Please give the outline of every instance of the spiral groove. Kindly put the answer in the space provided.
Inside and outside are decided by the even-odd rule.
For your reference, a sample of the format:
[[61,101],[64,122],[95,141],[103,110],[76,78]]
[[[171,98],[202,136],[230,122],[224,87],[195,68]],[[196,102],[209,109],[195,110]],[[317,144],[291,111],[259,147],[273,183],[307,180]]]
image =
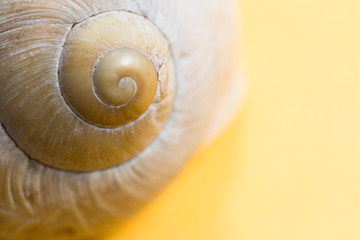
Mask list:
[[[147,21],[143,23],[143,18],[137,15],[124,12],[120,14],[106,13],[89,19],[73,28],[69,34],[62,55],[59,72],[61,91],[66,101],[75,113],[85,121],[96,126],[113,128],[121,126],[136,120],[148,109],[155,96],[158,83],[157,69],[149,58],[154,52],[144,49],[132,36],[143,36],[142,41],[159,43],[161,47],[166,47],[165,39],[159,42],[151,37],[162,34]],[[121,79],[129,77],[136,82],[128,85],[130,93],[126,93],[126,90],[118,88]],[[111,35],[106,31],[100,31],[109,25],[114,26]],[[129,29],[131,22],[142,27]],[[162,81],[167,81],[168,76],[162,76]],[[122,100],[124,94],[129,94],[126,100]],[[143,31],[144,27],[148,31]]]
[[[99,13],[77,24],[66,34],[62,34],[64,45],[58,66],[46,60],[46,54],[34,51],[37,61],[33,63],[33,73],[29,76],[21,76],[23,83],[14,87],[24,99],[16,98],[4,105],[3,122],[9,134],[30,157],[50,166],[64,170],[84,172],[108,168],[128,161],[145,149],[158,135],[165,123],[171,111],[175,79],[173,63],[167,41],[160,31],[148,20],[140,15],[121,11]],[[114,97],[108,90],[115,92],[115,97],[126,97],[121,104],[110,104]],[[40,84],[30,94],[26,92],[27,86]],[[51,31],[41,33],[48,38],[54,38]],[[58,67],[58,76],[54,76],[51,72],[54,67]],[[119,84],[124,77],[132,80],[122,82],[122,91]],[[108,84],[109,73],[113,86]],[[29,38],[37,38],[31,34]],[[105,90],[106,94],[99,97]],[[43,107],[37,107],[40,102]],[[19,123],[14,125],[14,121]]]

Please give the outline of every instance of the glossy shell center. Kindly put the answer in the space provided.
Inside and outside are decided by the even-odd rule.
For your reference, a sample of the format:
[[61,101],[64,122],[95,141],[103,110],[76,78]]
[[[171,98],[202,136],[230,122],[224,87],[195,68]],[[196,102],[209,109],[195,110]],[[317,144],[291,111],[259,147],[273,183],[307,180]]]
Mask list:
[[106,104],[113,106],[122,106],[128,103],[133,99],[137,92],[138,87],[137,82],[141,83],[147,81],[157,81],[154,78],[156,74],[153,64],[139,51],[128,47],[123,47],[109,52],[103,57],[99,61],[95,69],[93,76],[93,81],[94,89],[98,97]]
[[[63,58],[62,66],[61,85],[63,95],[66,101],[76,114],[85,121],[93,125],[105,128],[112,128],[121,126],[136,120],[146,111],[153,101],[157,90],[158,76],[155,67],[149,58],[141,51],[130,47],[122,46],[106,52],[96,59],[95,58],[90,71],[77,71],[83,68],[82,64],[87,61],[81,54]],[[68,44],[79,44],[70,41]],[[82,35],[80,39],[85,38]],[[80,34],[75,31],[75,34]]]

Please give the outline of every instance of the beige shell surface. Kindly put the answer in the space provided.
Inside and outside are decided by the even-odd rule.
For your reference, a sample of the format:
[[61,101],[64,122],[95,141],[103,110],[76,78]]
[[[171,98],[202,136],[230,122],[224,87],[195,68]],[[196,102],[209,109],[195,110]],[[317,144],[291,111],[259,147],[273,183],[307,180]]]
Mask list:
[[[234,12],[233,1],[201,0],[164,1],[131,0],[0,0],[0,116],[0,239],[74,239],[104,231],[115,223],[125,219],[154,197],[179,170],[193,153],[206,139],[216,127],[214,120],[225,104],[236,104],[228,96],[234,80]],[[65,131],[64,137],[81,140],[81,127],[86,125],[96,133],[103,131],[115,137],[117,131],[125,131],[123,127],[100,129],[79,119],[63,98],[58,80],[58,70],[67,36],[76,25],[90,18],[111,12],[115,14],[120,13],[134,14],[153,24],[163,36],[169,51],[161,55],[156,54],[156,47],[136,46],[140,49],[149,49],[149,58],[155,64],[161,62],[156,68],[159,75],[173,73],[174,81],[167,84],[169,91],[158,90],[155,96],[166,95],[165,101],[154,101],[141,118],[147,120],[142,124],[137,120],[129,125],[134,129],[122,134],[132,134],[134,146],[126,145],[135,155],[129,159],[99,170],[95,167],[83,172],[62,170],[44,163],[32,156],[37,156],[35,146],[39,145],[36,138],[26,139],[32,130],[31,125],[24,127],[27,121],[45,123],[39,136]],[[56,122],[51,122],[47,127],[45,118],[51,109],[61,119],[72,119],[66,127],[58,128]],[[62,151],[60,141],[53,145],[44,145],[49,154]],[[161,115],[145,115],[156,109],[156,104],[165,106]],[[100,140],[88,141],[89,148],[100,150]],[[35,101],[39,95],[48,100],[28,105],[30,100]],[[24,150],[23,142],[30,142],[32,146]],[[28,78],[36,79],[37,83],[27,84]],[[152,122],[152,128],[146,128],[147,122]],[[82,157],[86,160],[91,156],[84,153]],[[148,140],[141,141],[148,135],[153,136]],[[159,129],[154,136],[154,127]],[[136,138],[145,145],[138,144]]]

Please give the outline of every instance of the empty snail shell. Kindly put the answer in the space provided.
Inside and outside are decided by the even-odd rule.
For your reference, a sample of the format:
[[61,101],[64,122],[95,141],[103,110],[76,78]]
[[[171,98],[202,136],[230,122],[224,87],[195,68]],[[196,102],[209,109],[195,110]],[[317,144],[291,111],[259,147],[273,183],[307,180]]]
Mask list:
[[102,232],[117,222],[125,219],[151,199],[174,175],[197,148],[220,126],[212,119],[220,114],[223,104],[233,104],[227,101],[234,79],[233,25],[234,21],[233,5],[232,1],[200,0],[171,1],[123,0],[0,0],[0,226],[0,239],[74,239]]

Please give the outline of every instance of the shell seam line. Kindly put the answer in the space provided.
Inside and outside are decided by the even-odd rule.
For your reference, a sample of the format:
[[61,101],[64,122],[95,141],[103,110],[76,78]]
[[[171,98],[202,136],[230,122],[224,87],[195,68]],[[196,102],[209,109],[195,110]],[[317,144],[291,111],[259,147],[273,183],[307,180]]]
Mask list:
[[30,160],[32,159],[30,155],[18,145],[18,144],[11,136],[7,130],[4,124],[0,122],[0,124],[5,133],[12,141],[17,149],[21,150],[22,153]]

